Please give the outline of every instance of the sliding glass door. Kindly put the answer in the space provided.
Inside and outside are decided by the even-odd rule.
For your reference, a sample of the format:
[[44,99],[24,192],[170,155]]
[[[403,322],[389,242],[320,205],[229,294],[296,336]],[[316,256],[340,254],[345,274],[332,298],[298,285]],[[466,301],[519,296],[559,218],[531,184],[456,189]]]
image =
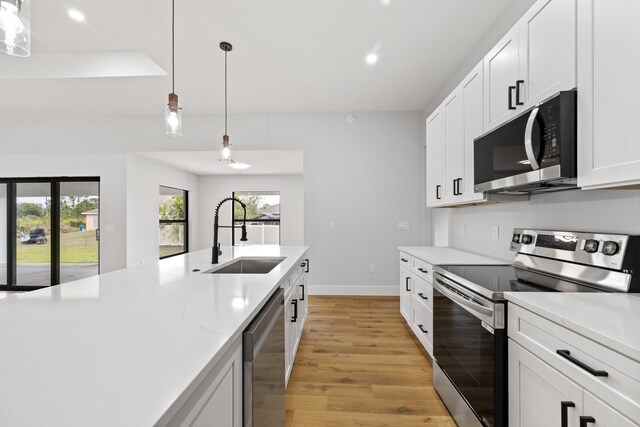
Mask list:
[[51,239],[52,225],[51,211],[51,183],[25,182],[17,182],[16,187],[16,195],[14,211],[16,223],[16,282],[18,286],[42,287],[51,285],[51,264],[52,244]]
[[0,180],[0,290],[32,290],[99,274],[99,178],[8,178]]

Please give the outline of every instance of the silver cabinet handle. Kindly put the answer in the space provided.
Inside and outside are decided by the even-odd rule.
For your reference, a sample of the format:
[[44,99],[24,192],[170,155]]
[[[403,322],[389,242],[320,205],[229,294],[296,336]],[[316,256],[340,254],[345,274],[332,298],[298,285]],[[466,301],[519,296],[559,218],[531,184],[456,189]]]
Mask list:
[[533,151],[532,137],[533,129],[534,124],[539,111],[539,107],[535,107],[531,112],[529,117],[527,123],[525,131],[525,139],[524,144],[527,157],[533,170],[538,170],[540,167],[537,160],[536,156]]

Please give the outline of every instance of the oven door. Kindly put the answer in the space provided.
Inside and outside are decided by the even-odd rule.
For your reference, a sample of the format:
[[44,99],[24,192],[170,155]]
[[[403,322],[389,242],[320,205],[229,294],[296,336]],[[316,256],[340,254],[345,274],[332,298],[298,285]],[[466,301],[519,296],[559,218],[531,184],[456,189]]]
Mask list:
[[[460,294],[470,296],[472,301],[486,301],[488,305],[493,303],[478,296],[460,285],[456,286],[440,275],[436,275],[436,282],[433,295],[434,321],[433,329],[434,357],[440,368],[472,410],[480,422],[487,427],[502,427],[506,425],[506,329],[494,329],[477,315],[483,317],[482,313],[476,313]],[[495,303],[501,310],[505,307],[500,303]],[[452,286],[457,292],[452,295]]]

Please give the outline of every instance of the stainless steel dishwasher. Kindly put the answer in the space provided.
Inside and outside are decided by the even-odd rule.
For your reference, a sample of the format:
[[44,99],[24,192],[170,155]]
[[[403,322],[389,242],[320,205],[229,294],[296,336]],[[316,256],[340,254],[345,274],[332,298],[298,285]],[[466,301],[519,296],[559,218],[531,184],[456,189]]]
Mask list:
[[278,289],[268,301],[243,334],[243,360],[244,364],[243,377],[243,421],[244,427],[283,427],[285,420],[285,344],[284,321],[284,289]]

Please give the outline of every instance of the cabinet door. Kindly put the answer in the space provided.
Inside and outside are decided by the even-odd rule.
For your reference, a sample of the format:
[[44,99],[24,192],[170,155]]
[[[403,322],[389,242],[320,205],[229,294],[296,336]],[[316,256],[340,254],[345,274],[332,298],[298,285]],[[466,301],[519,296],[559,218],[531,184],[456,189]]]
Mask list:
[[464,179],[464,134],[463,111],[463,102],[460,88],[458,88],[443,102],[444,122],[444,135],[445,169],[444,195],[448,202],[462,194],[458,190],[458,183]]
[[443,185],[444,181],[444,124],[442,108],[440,107],[427,119],[426,126],[426,168],[427,207],[436,206],[443,203],[444,191]]
[[586,0],[578,2],[578,187],[594,188],[636,184],[640,183],[640,146],[637,121],[640,116],[640,56],[637,51],[640,44],[640,27],[637,20],[640,15],[640,2],[636,0]]
[[[518,427],[562,426],[561,420],[564,412],[567,418],[567,426],[577,426],[579,422],[579,416],[582,412],[582,404],[583,392],[581,388],[557,371],[509,338],[508,346],[509,356],[509,370],[508,374],[509,390],[509,427]],[[561,402],[568,402],[574,406],[563,406]]]
[[521,98],[527,101],[525,108],[529,106],[540,102],[562,90],[568,90],[576,88],[576,0],[543,0],[535,3],[526,13],[520,21],[519,51],[520,65],[520,76],[523,81],[520,85]]
[[483,84],[483,64],[479,63],[474,69],[465,79],[462,83],[461,88],[463,100],[464,146],[464,177],[459,186],[461,192],[465,195],[470,195],[475,193],[474,188],[474,139],[483,134],[484,107]]
[[519,52],[518,27],[516,26],[507,33],[503,38],[484,58],[485,115],[485,130],[490,130],[513,116],[516,110],[515,87],[519,76]]
[[584,395],[584,416],[591,417],[596,421],[591,424],[587,424],[591,427],[637,427],[640,425],[633,422],[619,413],[609,406],[585,390]]
[[402,267],[400,269],[400,311],[403,316],[409,325],[411,323],[411,290],[412,288],[411,275],[410,271]]

